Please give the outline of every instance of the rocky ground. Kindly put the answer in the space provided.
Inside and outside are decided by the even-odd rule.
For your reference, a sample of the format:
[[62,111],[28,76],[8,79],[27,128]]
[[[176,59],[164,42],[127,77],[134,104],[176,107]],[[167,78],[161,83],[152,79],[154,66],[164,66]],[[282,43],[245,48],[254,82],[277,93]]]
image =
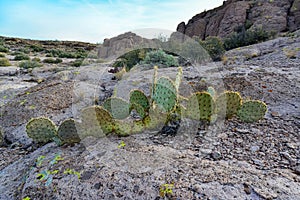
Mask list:
[[[223,61],[196,67],[184,67],[184,81],[179,91],[185,96],[202,87],[200,83],[207,82],[217,87],[241,92],[242,97],[262,100],[268,104],[268,112],[263,120],[252,124],[242,123],[238,119],[226,120],[208,127],[189,121],[183,121],[177,134],[169,135],[160,130],[139,134],[121,138],[113,134],[101,139],[86,138],[79,144],[72,146],[58,146],[53,143],[40,147],[33,145],[31,140],[25,134],[25,124],[31,117],[46,116],[58,124],[66,118],[77,117],[77,111],[84,106],[100,103],[114,92],[119,96],[128,99],[128,91],[133,88],[138,88],[149,94],[149,86],[152,80],[153,70],[134,69],[123,76],[122,80],[113,80],[114,74],[108,73],[110,63],[96,63],[78,68],[70,66],[67,60],[57,66],[48,65],[30,72],[23,71],[15,65],[11,67],[0,67],[1,125],[4,131],[6,145],[0,148],[0,199],[21,199],[27,197],[34,199],[234,199],[251,200],[270,199],[295,200],[300,199],[300,87],[300,49],[300,35],[296,33],[288,37],[282,37],[256,45],[227,51]],[[176,72],[175,68],[159,69],[159,74],[172,77]],[[160,189],[164,186],[170,186],[173,192],[164,196]],[[48,175],[41,180],[42,174]],[[42,78],[43,82],[34,81]]]

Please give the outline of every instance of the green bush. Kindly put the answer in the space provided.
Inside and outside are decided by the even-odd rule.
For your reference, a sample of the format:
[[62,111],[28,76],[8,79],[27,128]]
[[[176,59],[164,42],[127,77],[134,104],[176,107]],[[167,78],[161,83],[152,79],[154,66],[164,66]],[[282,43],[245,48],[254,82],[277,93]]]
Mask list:
[[246,46],[254,44],[268,40],[272,35],[273,34],[269,33],[261,28],[251,29],[246,30],[245,28],[242,28],[237,31],[239,32],[235,32],[229,36],[230,37],[224,39],[224,46],[226,50],[228,50],[244,46]]
[[208,52],[211,57],[213,61],[220,61],[223,56],[225,52],[225,51],[223,43],[221,39],[217,37],[207,37],[205,41],[201,41],[199,42],[202,47]]
[[10,66],[11,65],[8,59],[6,58],[0,58],[0,66]]
[[41,52],[45,50],[42,46],[36,45],[30,45],[30,49],[31,48],[33,52]]
[[174,56],[170,55],[163,51],[163,50],[160,49],[158,50],[151,51],[147,53],[143,62],[141,63],[146,64],[148,64],[157,65],[161,67],[168,67],[179,66],[178,60]]
[[72,65],[70,66],[79,67],[83,64],[83,59],[78,59],[74,61],[70,64]]
[[36,57],[32,59],[32,61],[39,62],[41,62],[41,59],[37,57]]
[[5,55],[1,53],[0,52],[0,56],[1,58],[5,57]]
[[39,63],[35,61],[24,61],[20,63],[19,66],[21,68],[27,69],[32,68],[40,67],[43,66]]
[[0,45],[0,52],[7,53],[9,52],[9,49],[3,45]]
[[30,60],[30,57],[29,56],[24,54],[25,53],[20,53],[16,55],[14,59],[14,60],[18,61],[23,60]]
[[88,54],[85,50],[81,49],[79,49],[75,52],[69,52],[63,51],[59,49],[50,49],[52,50],[47,50],[47,55],[45,56],[49,57],[53,57],[66,58],[75,58],[77,59],[82,58],[86,58]]
[[46,58],[48,59],[44,59],[43,62],[46,63],[51,64],[55,64],[62,63],[62,59],[58,58],[55,59],[51,58]]

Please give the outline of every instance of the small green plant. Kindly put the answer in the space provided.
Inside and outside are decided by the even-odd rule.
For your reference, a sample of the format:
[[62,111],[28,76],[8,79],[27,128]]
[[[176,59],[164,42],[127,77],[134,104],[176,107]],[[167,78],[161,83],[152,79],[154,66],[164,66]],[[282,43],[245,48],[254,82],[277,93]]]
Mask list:
[[9,52],[9,49],[3,45],[0,45],[0,52],[7,53]]
[[18,53],[20,54],[17,54],[14,58],[15,61],[28,60],[30,60],[30,57],[27,55],[23,53]]
[[0,53],[0,58],[4,58],[6,56],[2,53]]
[[118,148],[124,148],[126,145],[124,141],[121,141],[119,145],[118,144]]
[[0,58],[0,67],[3,66],[3,67],[6,66],[10,66],[11,64],[7,58]]
[[219,37],[209,37],[202,41],[199,42],[202,47],[208,52],[211,57],[213,61],[220,61],[225,52],[224,45],[222,41]]
[[81,176],[81,173],[76,171],[72,169],[69,169],[69,168],[65,170],[64,173],[64,174],[75,175],[76,175],[79,180],[80,180]]
[[228,50],[240,47],[255,44],[264,41],[268,40],[271,36],[272,38],[272,33],[270,33],[266,31],[261,27],[253,28],[255,29],[250,29],[246,30],[244,26],[243,26],[236,28],[236,32],[235,32],[228,37],[224,39],[224,46],[226,50]]
[[158,50],[151,51],[146,54],[145,58],[142,63],[144,64],[148,64],[155,65],[162,67],[178,67],[179,65],[177,58],[173,57],[175,56],[170,55],[163,51],[163,50],[160,49]]
[[56,64],[64,62],[61,60],[63,59],[57,58],[55,59],[51,58],[47,58],[42,61],[45,63],[52,64]]
[[31,60],[34,62],[41,62],[41,59],[37,57],[36,57]]
[[160,186],[159,193],[161,197],[164,197],[168,195],[173,194],[173,192],[174,184],[164,184]]
[[31,198],[30,197],[26,197],[21,200],[31,200]]
[[45,158],[45,156],[39,156],[36,161],[36,166],[38,166],[38,167],[42,165],[43,161]]
[[76,59],[75,61],[71,62],[71,66],[78,67],[82,66],[83,62],[83,59]]
[[24,69],[35,68],[43,66],[38,62],[34,61],[24,61],[20,63],[19,66],[19,67]]

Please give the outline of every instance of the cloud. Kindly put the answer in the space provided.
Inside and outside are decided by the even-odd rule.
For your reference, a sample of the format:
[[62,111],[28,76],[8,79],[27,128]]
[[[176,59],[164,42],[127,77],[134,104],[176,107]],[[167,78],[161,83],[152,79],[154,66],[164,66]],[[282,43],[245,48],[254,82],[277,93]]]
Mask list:
[[198,1],[186,0],[187,1],[171,0],[161,1],[131,0],[127,1],[117,0],[104,0],[100,1],[90,0],[73,1],[67,0],[51,0],[42,1],[26,0],[24,1],[9,1],[9,4],[4,1],[0,1],[0,6],[5,11],[0,14],[0,33],[8,36],[25,37],[35,39],[48,39],[71,40],[76,40],[94,42],[100,42],[107,37],[112,37],[127,31],[144,28],[157,28],[175,31],[177,24],[182,21],[186,21],[196,14],[203,11],[205,9],[209,9],[221,5],[223,0]]

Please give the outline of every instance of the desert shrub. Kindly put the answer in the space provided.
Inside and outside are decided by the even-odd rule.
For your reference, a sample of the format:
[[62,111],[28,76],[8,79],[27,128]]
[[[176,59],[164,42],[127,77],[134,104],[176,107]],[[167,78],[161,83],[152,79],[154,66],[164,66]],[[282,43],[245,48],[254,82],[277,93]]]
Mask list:
[[254,44],[268,40],[272,35],[272,34],[266,31],[261,28],[251,29],[246,30],[245,28],[242,28],[237,31],[239,32],[235,32],[229,36],[230,37],[224,39],[224,46],[226,50],[228,50],[244,46],[246,46]]
[[142,63],[144,64],[148,64],[157,65],[161,67],[166,67],[179,66],[177,58],[173,56],[168,54],[162,50],[160,49],[158,50],[151,51],[146,54],[145,58]]
[[30,57],[27,55],[23,53],[21,53],[17,54],[14,58],[14,60],[18,61],[23,60],[30,60]]
[[29,61],[24,61],[19,64],[19,67],[22,68],[26,69],[39,67],[43,66],[41,64],[35,61],[31,61],[27,60]]
[[1,58],[5,57],[5,55],[1,53],[0,52],[0,56]]
[[146,49],[139,49],[133,50],[124,54],[125,55],[120,56],[117,61],[113,64],[113,67],[116,68],[125,67],[126,71],[128,71],[143,60],[144,60],[145,57],[147,53],[148,52],[152,50],[150,49],[144,48]]
[[225,52],[224,46],[222,40],[220,38],[216,37],[209,37],[205,39],[207,40],[201,41],[200,40],[200,45],[208,52],[211,57],[213,61],[220,61]]
[[33,52],[41,52],[45,50],[42,46],[36,45],[30,45],[30,49],[31,48]]
[[51,58],[46,58],[48,59],[44,59],[43,62],[46,63],[51,64],[55,64],[62,63],[62,59],[58,58],[55,59]]
[[26,54],[29,54],[30,53],[30,49],[28,48],[23,48],[19,49],[19,52]]
[[10,66],[11,65],[8,59],[6,58],[0,58],[0,66]]
[[41,62],[41,59],[37,57],[36,57],[32,59],[32,61],[39,62]]
[[53,57],[66,58],[72,58],[77,59],[82,58],[86,58],[88,54],[85,50],[81,49],[79,49],[75,52],[71,52],[65,51],[58,49],[49,49],[51,50],[47,50],[47,55],[45,56],[49,57]]
[[71,63],[71,66],[78,67],[80,67],[83,63],[83,59],[77,59]]
[[9,49],[3,45],[0,45],[0,52],[7,53],[9,52]]

